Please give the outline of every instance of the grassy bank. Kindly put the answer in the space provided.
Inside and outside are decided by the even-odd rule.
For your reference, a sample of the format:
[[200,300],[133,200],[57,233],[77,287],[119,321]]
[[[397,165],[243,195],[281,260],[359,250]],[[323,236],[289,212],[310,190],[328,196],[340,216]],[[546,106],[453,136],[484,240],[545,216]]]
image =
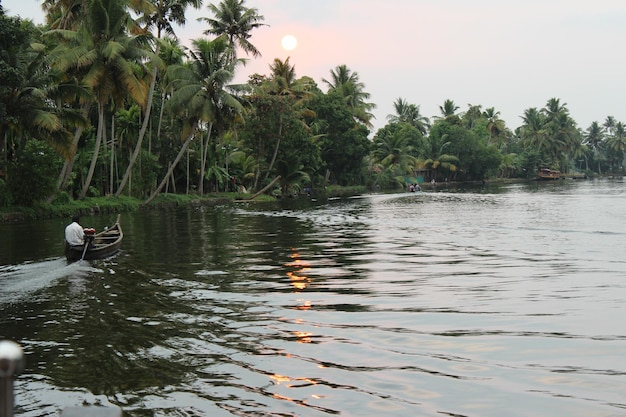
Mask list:
[[218,195],[210,195],[203,197],[188,195],[166,194],[161,195],[148,205],[144,205],[142,200],[131,197],[100,197],[86,198],[82,200],[72,200],[61,203],[57,202],[39,204],[33,207],[27,207],[13,206],[0,209],[0,223],[28,221],[38,219],[69,217],[75,214],[86,215],[129,212],[157,208],[183,206],[197,204],[215,204],[232,201],[239,197],[234,194],[222,193]]
[[[148,205],[143,204],[143,201],[132,197],[100,197],[86,198],[82,200],[71,200],[60,202],[42,203],[34,207],[27,207],[13,206],[0,208],[0,223],[22,222],[40,219],[67,217],[77,214],[82,216],[87,215],[129,212],[144,210],[174,207],[182,207],[192,205],[212,205],[245,201],[250,196],[237,193],[213,193],[202,197],[195,195],[165,194],[160,195]],[[329,187],[321,193],[316,193],[318,197],[343,197],[365,193],[365,187]],[[276,201],[276,197],[265,195],[260,195],[253,201]]]

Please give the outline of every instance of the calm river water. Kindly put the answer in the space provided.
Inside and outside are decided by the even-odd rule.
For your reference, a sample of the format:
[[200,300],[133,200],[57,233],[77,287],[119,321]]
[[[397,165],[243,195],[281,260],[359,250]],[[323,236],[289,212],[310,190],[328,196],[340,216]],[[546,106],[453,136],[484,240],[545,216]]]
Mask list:
[[[122,252],[110,260],[67,264],[62,255],[62,231],[67,219],[0,225],[0,339],[13,339],[23,346],[27,367],[15,382],[16,416],[57,416],[65,406],[100,405],[121,407],[125,416],[585,416],[626,416],[626,183],[620,180],[585,180],[510,185],[475,189],[365,196],[340,200],[242,204],[123,214],[122,224],[126,234]],[[84,218],[82,224],[102,229],[115,215]]]

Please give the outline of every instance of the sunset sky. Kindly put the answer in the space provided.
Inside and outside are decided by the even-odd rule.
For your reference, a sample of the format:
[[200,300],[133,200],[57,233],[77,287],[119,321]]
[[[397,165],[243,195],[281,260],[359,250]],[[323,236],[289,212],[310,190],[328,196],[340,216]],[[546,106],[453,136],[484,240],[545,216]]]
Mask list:
[[[253,32],[251,42],[263,53],[261,58],[251,59],[237,78],[244,82],[251,73],[269,74],[269,64],[276,58],[290,58],[298,77],[309,75],[326,91],[322,78],[330,79],[330,70],[343,63],[358,74],[371,96],[370,101],[376,104],[374,129],[384,126],[397,98],[419,105],[422,113],[429,117],[440,115],[439,107],[447,99],[452,99],[463,112],[469,104],[495,108],[511,129],[519,128],[524,110],[531,107],[542,108],[549,98],[556,97],[566,103],[571,115],[585,131],[593,120],[602,122],[610,115],[626,124],[626,0],[369,0],[247,0],[245,6],[258,9],[267,25]],[[44,22],[39,0],[0,0],[7,14]],[[201,10],[189,10],[187,25],[176,32],[187,46],[190,39],[202,37],[206,26],[196,18],[211,15],[205,3]],[[287,33],[297,37],[297,47],[290,51],[283,49],[280,41]]]

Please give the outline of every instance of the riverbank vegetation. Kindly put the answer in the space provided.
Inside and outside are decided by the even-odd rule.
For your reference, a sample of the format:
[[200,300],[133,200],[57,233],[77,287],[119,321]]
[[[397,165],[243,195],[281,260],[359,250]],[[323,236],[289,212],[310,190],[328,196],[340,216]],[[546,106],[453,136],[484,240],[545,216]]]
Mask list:
[[161,194],[190,200],[233,195],[240,199],[266,195],[277,197],[307,194],[330,187],[356,187],[363,190],[391,190],[424,181],[479,181],[492,178],[533,178],[540,167],[593,174],[622,174],[626,139],[625,125],[610,116],[583,129],[570,115],[566,103],[557,97],[524,111],[520,127],[507,127],[496,108],[472,103],[464,109],[448,98],[442,103],[439,114],[428,117],[421,113],[419,105],[399,96],[385,126],[373,133],[371,112],[375,106],[357,72],[338,62],[320,86],[308,75],[297,77],[295,63],[275,58],[265,74],[253,74],[245,84],[232,84],[244,61],[261,55],[250,40],[265,19],[257,9],[246,7],[244,0],[225,0],[208,5],[205,36],[192,41],[192,48],[186,49],[175,39],[173,25],[184,23],[187,8],[202,6],[199,0],[131,2],[127,0],[90,0],[73,4],[62,1],[44,2],[48,23],[36,27],[31,21],[5,15],[0,7],[0,208],[19,207],[62,212],[82,201],[88,206],[106,207],[106,201],[129,205],[155,204]]

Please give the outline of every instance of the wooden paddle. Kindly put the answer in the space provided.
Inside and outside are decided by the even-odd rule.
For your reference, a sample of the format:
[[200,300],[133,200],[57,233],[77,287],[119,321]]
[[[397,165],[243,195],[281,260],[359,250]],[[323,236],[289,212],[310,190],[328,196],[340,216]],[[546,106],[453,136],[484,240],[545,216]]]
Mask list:
[[87,240],[85,240],[83,253],[82,254],[80,261],[83,261],[85,255],[89,245],[89,241]]

